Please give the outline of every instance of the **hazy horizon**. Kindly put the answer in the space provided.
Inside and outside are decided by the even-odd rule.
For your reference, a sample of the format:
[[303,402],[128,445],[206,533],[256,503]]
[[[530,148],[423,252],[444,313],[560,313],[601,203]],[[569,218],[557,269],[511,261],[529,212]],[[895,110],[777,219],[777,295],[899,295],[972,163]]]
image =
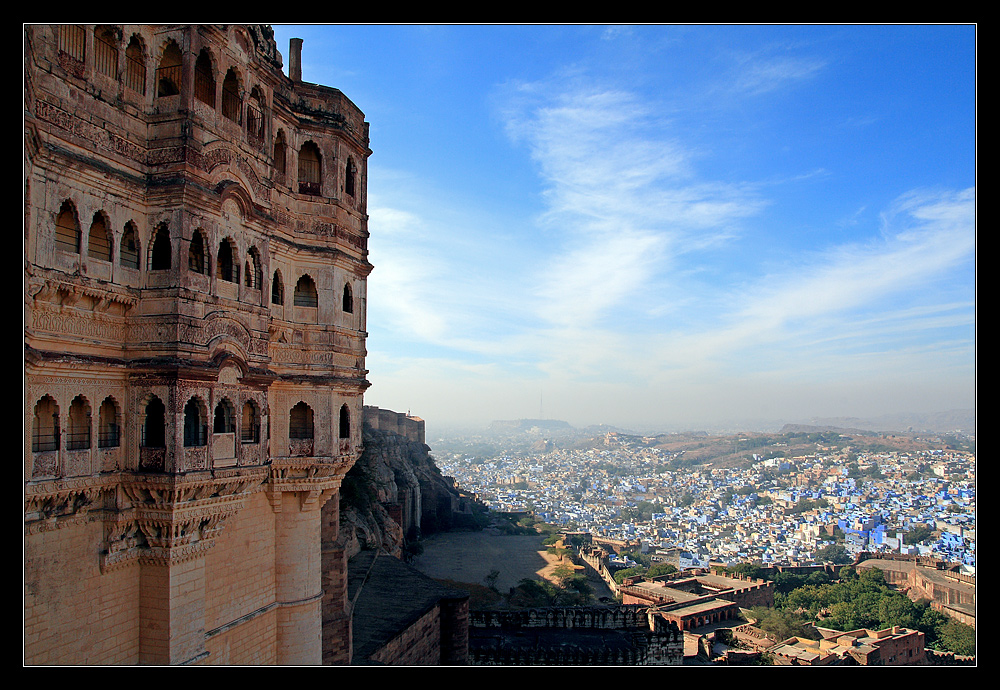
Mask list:
[[976,26],[290,26],[274,25],[287,69],[288,38],[303,37],[303,79],[339,89],[363,111],[372,128],[368,179],[371,276],[368,285],[368,404],[415,414],[439,425],[487,425],[491,420],[544,417],[582,425],[713,427],[725,420],[790,420],[932,412],[975,407]]

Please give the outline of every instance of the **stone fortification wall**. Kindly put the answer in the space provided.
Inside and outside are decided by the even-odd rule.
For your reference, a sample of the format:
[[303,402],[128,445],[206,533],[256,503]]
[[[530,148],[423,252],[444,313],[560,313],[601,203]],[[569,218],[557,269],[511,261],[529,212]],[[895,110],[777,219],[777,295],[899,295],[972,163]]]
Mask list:
[[513,611],[474,611],[469,614],[470,631],[469,660],[472,665],[679,665],[683,662],[684,643],[683,636],[677,626],[653,613],[647,606],[624,606],[568,608],[555,607]]
[[425,444],[425,422],[421,418],[372,406],[363,406],[363,418],[364,424],[376,429],[400,435],[412,442],[421,444]]
[[470,611],[470,626],[480,628],[514,627],[519,628],[573,628],[621,629],[626,628],[649,629],[648,606],[630,606],[625,605],[613,607],[552,607],[510,611],[488,610]]

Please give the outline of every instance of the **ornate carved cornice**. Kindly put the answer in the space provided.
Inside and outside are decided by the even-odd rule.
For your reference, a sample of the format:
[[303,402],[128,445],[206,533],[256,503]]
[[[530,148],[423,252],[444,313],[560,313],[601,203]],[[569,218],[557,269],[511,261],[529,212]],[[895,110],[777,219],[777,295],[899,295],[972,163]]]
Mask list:
[[27,534],[85,523],[97,518],[94,514],[98,509],[105,525],[105,549],[101,556],[102,569],[106,570],[136,562],[167,564],[179,562],[202,555],[212,547],[226,520],[244,508],[247,498],[262,488],[269,476],[266,466],[210,471],[177,475],[134,473],[119,473],[69,480],[41,482],[25,486],[25,526]]
[[36,308],[46,306],[56,309],[63,307],[78,307],[82,304],[86,305],[89,311],[107,314],[114,304],[120,305],[122,312],[126,313],[139,302],[137,291],[125,289],[106,283],[88,285],[85,278],[75,277],[72,281],[53,278],[31,277],[25,291],[34,299]]
[[96,476],[26,484],[25,489],[24,521],[27,534],[52,530],[71,524],[78,524],[88,521],[90,511],[103,509],[105,502],[101,495],[113,489],[113,482],[109,482],[107,477]]

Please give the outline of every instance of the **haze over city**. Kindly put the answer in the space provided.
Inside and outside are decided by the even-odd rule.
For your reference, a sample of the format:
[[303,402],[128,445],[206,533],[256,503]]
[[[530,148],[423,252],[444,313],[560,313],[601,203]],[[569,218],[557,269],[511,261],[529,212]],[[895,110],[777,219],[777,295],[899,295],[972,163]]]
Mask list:
[[935,411],[975,406],[976,32],[969,26],[274,26],[287,69],[288,38],[304,38],[303,79],[343,90],[372,124],[368,183],[372,272],[368,284],[368,404],[415,413],[432,425],[541,416],[585,424],[696,426],[726,422]]

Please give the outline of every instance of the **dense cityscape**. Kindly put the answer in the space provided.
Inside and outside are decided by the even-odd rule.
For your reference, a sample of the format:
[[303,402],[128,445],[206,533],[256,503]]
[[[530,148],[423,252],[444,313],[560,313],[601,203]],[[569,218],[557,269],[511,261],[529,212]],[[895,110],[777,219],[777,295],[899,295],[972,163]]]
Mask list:
[[609,431],[585,448],[580,442],[555,445],[538,429],[526,431],[524,438],[535,438],[528,448],[516,448],[518,441],[497,442],[491,458],[455,450],[457,443],[445,444],[446,451],[434,453],[443,472],[454,477],[456,484],[500,512],[530,510],[546,522],[620,540],[641,540],[643,551],[673,550],[683,566],[694,567],[716,563],[809,564],[835,553],[845,561],[860,552],[887,552],[929,556],[976,568],[975,511],[975,454],[929,440],[918,450],[861,451],[864,440],[835,432],[770,436],[763,440],[737,436],[727,443],[761,446],[728,455],[728,462],[690,463],[691,452],[669,449],[669,437],[643,437]]

